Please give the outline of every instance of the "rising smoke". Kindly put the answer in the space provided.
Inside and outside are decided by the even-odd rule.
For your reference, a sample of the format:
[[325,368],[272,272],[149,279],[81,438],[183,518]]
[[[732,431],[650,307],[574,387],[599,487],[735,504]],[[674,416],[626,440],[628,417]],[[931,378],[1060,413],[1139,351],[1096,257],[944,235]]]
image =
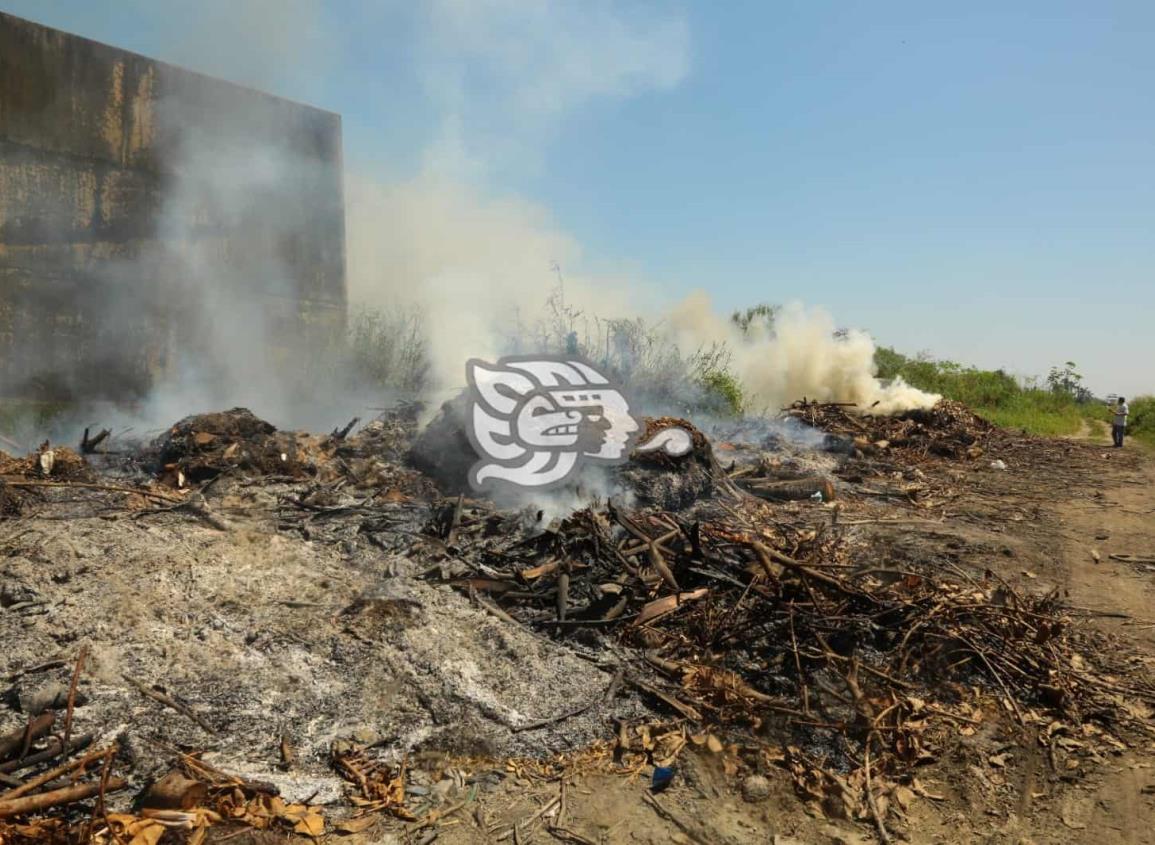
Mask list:
[[[664,302],[659,286],[632,273],[584,273],[581,246],[542,206],[494,187],[546,167],[546,148],[568,119],[594,101],[620,100],[673,88],[691,71],[688,20],[679,12],[634,3],[497,0],[435,0],[413,11],[413,62],[434,116],[416,170],[387,176],[353,152],[345,183],[349,298],[354,306],[419,310],[425,335],[432,398],[460,387],[467,358],[535,351],[556,311],[558,290],[582,337],[604,338],[606,322],[645,313],[659,318],[650,329],[689,358],[697,350],[723,344],[755,410],[773,410],[800,396],[857,403],[881,413],[926,406],[937,399],[903,384],[881,385],[873,376],[873,343],[863,332],[837,336],[831,316],[796,306],[781,313],[773,334],[743,333],[699,294],[679,304]],[[305,366],[278,353],[289,341],[279,307],[296,295],[293,268],[276,246],[309,225],[308,211],[289,201],[314,174],[314,160],[268,138],[292,136],[292,127],[262,126],[250,134],[219,135],[224,118],[207,127],[187,122],[177,102],[160,114],[169,133],[184,138],[158,223],[164,246],[119,266],[141,281],[157,311],[176,302],[180,321],[164,329],[182,342],[165,378],[137,414],[149,426],[161,426],[187,413],[243,403],[281,426],[328,427],[383,402],[383,397],[335,375],[343,369],[337,356]],[[236,18],[229,3],[212,0],[201,11],[216,19],[200,42],[188,27],[171,26],[177,57],[196,68],[198,54],[216,56],[208,70],[293,96],[309,78],[308,95],[320,92],[315,79],[335,70],[342,34],[315,3],[253,4],[271,12]],[[102,317],[111,328],[141,324],[140,300],[124,296]],[[221,233],[242,227],[257,234],[242,245],[229,245]]]
[[859,408],[880,414],[932,407],[941,397],[917,389],[897,379],[886,385],[875,377],[875,343],[867,333],[857,330],[838,331],[831,315],[822,310],[791,303],[776,314],[772,326],[754,323],[744,330],[714,310],[706,293],[695,293],[678,305],[670,316],[670,323],[682,344],[724,343],[731,352],[731,363],[748,396],[751,411],[775,411],[788,403],[805,397],[813,400],[855,403]]
[[[675,86],[690,70],[688,26],[681,16],[600,2],[578,11],[559,1],[530,6],[510,0],[477,3],[442,0],[429,6],[424,40],[425,86],[441,109],[437,131],[425,152],[421,174],[406,181],[383,181],[352,172],[347,184],[350,300],[380,308],[415,302],[427,316],[433,393],[451,392],[461,386],[464,362],[471,357],[492,358],[511,352],[558,351],[543,328],[555,320],[558,290],[586,352],[597,361],[612,339],[606,325],[642,313],[668,316],[646,328],[653,345],[673,345],[684,362],[701,349],[725,348],[755,410],[771,410],[800,397],[855,402],[880,414],[928,406],[938,399],[899,382],[883,386],[874,377],[873,342],[865,333],[851,331],[836,337],[832,318],[820,310],[791,307],[782,313],[773,334],[743,333],[699,294],[677,305],[663,300],[659,286],[632,273],[601,275],[574,272],[583,265],[580,244],[552,221],[548,211],[518,196],[496,195],[487,185],[512,167],[541,166],[543,148],[569,115],[594,98],[622,98]],[[549,268],[564,267],[564,282]]]

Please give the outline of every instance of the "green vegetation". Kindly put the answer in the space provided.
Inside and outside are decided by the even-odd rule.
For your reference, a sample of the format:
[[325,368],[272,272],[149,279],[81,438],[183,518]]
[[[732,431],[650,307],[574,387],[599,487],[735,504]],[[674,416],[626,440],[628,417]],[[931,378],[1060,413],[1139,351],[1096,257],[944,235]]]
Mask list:
[[718,411],[727,416],[741,416],[744,409],[745,399],[741,385],[737,378],[725,368],[715,368],[707,371],[700,376],[699,382],[707,395],[713,399]]
[[769,332],[773,330],[774,324],[781,307],[774,304],[762,303],[740,311],[736,310],[731,315],[731,321],[745,334],[749,334],[752,329],[760,329]]
[[[962,402],[985,418],[1001,426],[1049,436],[1073,435],[1088,429],[1094,436],[1107,437],[1112,416],[1110,410],[1086,388],[1074,362],[1066,362],[1061,366],[1052,368],[1044,386],[1029,380],[1024,383],[1002,370],[982,370],[949,361],[937,361],[925,356],[911,358],[887,347],[879,347],[875,356],[878,377],[885,379],[900,377],[913,386]],[[1129,401],[1130,415],[1129,434],[1155,445],[1155,397],[1146,396]]]
[[1142,396],[1128,401],[1130,411],[1129,426],[1129,433],[1136,438],[1150,445],[1155,446],[1155,396]]
[[[732,373],[729,349],[723,344],[714,344],[694,350],[681,350],[664,324],[639,318],[625,319],[602,319],[567,304],[560,283],[547,300],[545,317],[535,325],[513,325],[506,341],[507,352],[517,353],[527,350],[552,354],[580,355],[627,388],[647,412],[653,414],[739,416],[745,407],[745,399],[740,381]],[[774,310],[766,305],[750,310],[752,320],[772,321]]]

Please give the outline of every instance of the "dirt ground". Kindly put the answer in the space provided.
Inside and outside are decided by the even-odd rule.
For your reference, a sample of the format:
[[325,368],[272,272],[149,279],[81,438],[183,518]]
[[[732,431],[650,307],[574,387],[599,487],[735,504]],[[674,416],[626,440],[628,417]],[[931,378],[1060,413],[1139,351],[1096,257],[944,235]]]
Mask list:
[[[329,750],[344,739],[407,753],[408,796],[415,814],[435,821],[419,828],[382,815],[369,828],[331,839],[357,845],[394,842],[759,843],[867,843],[882,838],[869,819],[848,820],[829,807],[802,801],[787,769],[769,765],[755,781],[735,762],[740,733],[686,746],[664,791],[651,790],[652,767],[627,775],[607,773],[608,752],[597,750],[621,721],[667,718],[634,689],[618,689],[614,661],[579,638],[562,641],[541,637],[451,586],[432,582],[406,549],[429,542],[422,530],[427,511],[402,497],[387,503],[388,526],[347,531],[317,503],[305,528],[285,502],[301,492],[298,484],[225,477],[205,493],[218,525],[175,509],[92,510],[90,497],[57,498],[50,509],[0,524],[0,678],[5,680],[0,734],[23,724],[35,696],[59,694],[79,644],[90,650],[75,729],[120,744],[137,786],[164,772],[175,752],[196,750],[221,769],[278,787],[284,799],[324,806],[331,822],[348,815],[347,786],[332,770]],[[910,563],[991,572],[1026,595],[1060,591],[1077,624],[1110,634],[1137,673],[1155,666],[1155,565],[1120,561],[1111,555],[1155,557],[1155,454],[1133,445],[1120,451],[1086,438],[1032,445],[1051,454],[1045,465],[1025,451],[925,464],[948,494],[932,508],[874,493],[869,485],[848,483],[841,504],[805,502],[786,505],[795,519],[854,543],[882,566]],[[918,843],[1155,843],[1155,755],[1151,737],[1128,737],[1111,747],[1069,739],[1058,745],[994,706],[978,727],[965,724],[922,765],[888,839]],[[272,842],[283,834],[212,826],[206,841]],[[177,700],[183,712],[139,693],[141,685]],[[532,761],[568,759],[562,776]]]

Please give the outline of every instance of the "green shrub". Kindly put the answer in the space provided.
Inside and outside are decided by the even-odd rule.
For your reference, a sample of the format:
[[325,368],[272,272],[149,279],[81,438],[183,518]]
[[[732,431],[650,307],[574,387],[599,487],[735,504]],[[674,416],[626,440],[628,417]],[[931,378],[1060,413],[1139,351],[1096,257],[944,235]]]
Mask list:
[[707,404],[715,406],[719,412],[729,416],[740,416],[744,410],[745,400],[741,385],[737,378],[726,369],[711,369],[703,374],[700,381],[707,395]]
[[1128,402],[1130,413],[1128,423],[1128,428],[1131,435],[1150,443],[1155,444],[1155,396],[1139,396]]

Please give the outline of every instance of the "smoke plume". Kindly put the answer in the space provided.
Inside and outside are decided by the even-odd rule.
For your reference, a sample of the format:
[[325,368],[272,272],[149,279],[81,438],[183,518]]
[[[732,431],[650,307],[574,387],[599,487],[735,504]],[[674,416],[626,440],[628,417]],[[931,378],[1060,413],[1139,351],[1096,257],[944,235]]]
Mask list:
[[[210,0],[196,12],[200,26],[131,4],[165,34],[166,57],[294,97],[319,98],[350,83],[334,78],[354,29],[406,21],[410,71],[427,108],[412,167],[395,166],[390,173],[365,163],[379,154],[373,139],[346,133],[345,217],[349,298],[352,304],[420,313],[432,399],[461,386],[466,359],[540,351],[563,330],[610,345],[605,322],[644,313],[658,320],[646,329],[690,359],[697,350],[723,344],[754,410],[772,410],[799,397],[853,402],[881,413],[926,406],[937,399],[901,383],[883,385],[874,378],[872,339],[853,330],[837,338],[831,316],[796,306],[781,312],[772,333],[742,332],[701,295],[674,305],[655,282],[632,272],[587,272],[580,244],[538,204],[496,185],[519,184],[546,167],[549,141],[589,104],[662,93],[678,85],[692,70],[689,22],[679,11],[637,3],[494,0],[438,0],[419,6],[357,7],[341,20],[307,0],[279,4],[261,0],[245,15],[223,0]],[[110,333],[130,337],[155,312],[179,313],[179,324],[169,327],[181,351],[139,415],[152,427],[209,408],[243,404],[282,426],[330,426],[387,400],[379,391],[345,381],[338,356],[306,371],[276,351],[292,341],[278,303],[291,304],[298,289],[279,245],[309,229],[309,211],[296,205],[303,181],[319,178],[309,157],[267,139],[293,137],[294,127],[261,126],[251,135],[223,136],[218,129],[233,118],[201,103],[209,127],[186,122],[179,107],[163,111],[164,130],[183,139],[158,224],[161,247],[115,266],[115,284],[126,290],[99,317]],[[370,100],[375,81],[351,65],[343,69],[365,86],[360,100]],[[259,232],[242,245],[228,245],[228,231]],[[109,31],[91,32],[115,42]]]
[[634,273],[612,276],[582,273],[582,251],[575,239],[552,221],[548,211],[520,197],[496,194],[489,185],[500,176],[540,166],[548,139],[568,117],[594,98],[621,99],[678,85],[691,69],[686,19],[636,6],[598,2],[577,9],[559,1],[527,6],[515,0],[439,0],[428,7],[421,39],[425,86],[440,110],[434,136],[424,151],[421,173],[408,180],[380,180],[356,171],[347,180],[350,300],[379,307],[416,304],[426,316],[433,390],[452,391],[462,384],[464,362],[471,357],[495,358],[504,353],[550,351],[544,335],[558,316],[558,290],[567,326],[599,349],[587,349],[595,359],[610,342],[605,321],[673,311],[646,329],[655,344],[671,344],[679,354],[670,363],[683,363],[699,349],[725,347],[753,409],[773,410],[800,397],[855,402],[881,413],[928,406],[938,399],[899,382],[882,386],[873,375],[873,341],[863,332],[850,332],[836,339],[833,319],[821,311],[791,308],[782,313],[773,334],[744,333],[698,294],[675,306],[658,286]]
[[751,411],[773,411],[802,397],[823,401],[851,402],[872,413],[887,414],[933,406],[941,397],[917,389],[898,379],[884,385],[875,375],[873,338],[859,330],[838,331],[831,315],[820,309],[791,304],[776,314],[772,327],[753,322],[746,331],[714,310],[706,293],[695,293],[678,305],[670,316],[670,323],[682,344],[724,343],[731,350],[731,363],[746,392]]

